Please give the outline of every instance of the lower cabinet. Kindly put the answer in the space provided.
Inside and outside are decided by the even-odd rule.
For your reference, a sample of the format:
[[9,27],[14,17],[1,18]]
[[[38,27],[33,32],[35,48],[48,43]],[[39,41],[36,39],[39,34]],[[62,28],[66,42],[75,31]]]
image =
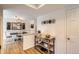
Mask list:
[[24,36],[23,37],[23,50],[30,49],[28,48],[34,47],[34,35],[26,35]]

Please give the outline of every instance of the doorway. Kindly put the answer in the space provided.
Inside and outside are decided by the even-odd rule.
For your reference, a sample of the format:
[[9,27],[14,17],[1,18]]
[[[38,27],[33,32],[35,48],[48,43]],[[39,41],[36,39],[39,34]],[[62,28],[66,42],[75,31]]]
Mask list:
[[79,54],[79,8],[74,8],[76,9],[71,9],[67,11],[67,54]]

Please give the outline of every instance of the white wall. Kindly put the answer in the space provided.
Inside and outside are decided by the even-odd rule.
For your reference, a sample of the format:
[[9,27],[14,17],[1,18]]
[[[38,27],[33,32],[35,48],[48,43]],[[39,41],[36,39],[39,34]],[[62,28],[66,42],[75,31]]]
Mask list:
[[[42,31],[42,33],[45,32],[53,33],[53,35],[54,35],[56,39],[55,44],[55,53],[57,53],[61,54],[66,53],[66,45],[65,32],[65,21],[66,17],[65,19],[66,14],[65,16],[65,10],[63,9],[59,9],[61,10],[52,11],[52,12],[38,17],[37,20],[37,29]],[[40,23],[45,20],[49,20],[50,19],[56,19],[56,23],[54,24],[47,24],[45,25],[44,23],[44,25]]]

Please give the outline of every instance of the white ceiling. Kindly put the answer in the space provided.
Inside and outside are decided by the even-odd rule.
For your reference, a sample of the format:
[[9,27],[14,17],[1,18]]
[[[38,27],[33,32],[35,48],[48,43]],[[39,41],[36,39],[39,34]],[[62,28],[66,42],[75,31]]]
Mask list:
[[[0,7],[0,9],[8,9],[15,10],[17,12],[31,15],[39,15],[51,12],[55,10],[59,10],[57,9],[63,8],[69,5],[61,4],[46,4],[40,8],[39,9],[35,9],[30,7],[25,4],[1,4]],[[40,6],[38,4],[34,4],[35,8],[36,7]]]

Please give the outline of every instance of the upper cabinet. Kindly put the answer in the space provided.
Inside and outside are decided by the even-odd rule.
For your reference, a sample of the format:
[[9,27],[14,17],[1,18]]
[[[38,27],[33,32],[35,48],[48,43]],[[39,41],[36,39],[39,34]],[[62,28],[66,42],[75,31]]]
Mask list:
[[7,30],[24,30],[25,28],[25,23],[17,22],[7,22]]

